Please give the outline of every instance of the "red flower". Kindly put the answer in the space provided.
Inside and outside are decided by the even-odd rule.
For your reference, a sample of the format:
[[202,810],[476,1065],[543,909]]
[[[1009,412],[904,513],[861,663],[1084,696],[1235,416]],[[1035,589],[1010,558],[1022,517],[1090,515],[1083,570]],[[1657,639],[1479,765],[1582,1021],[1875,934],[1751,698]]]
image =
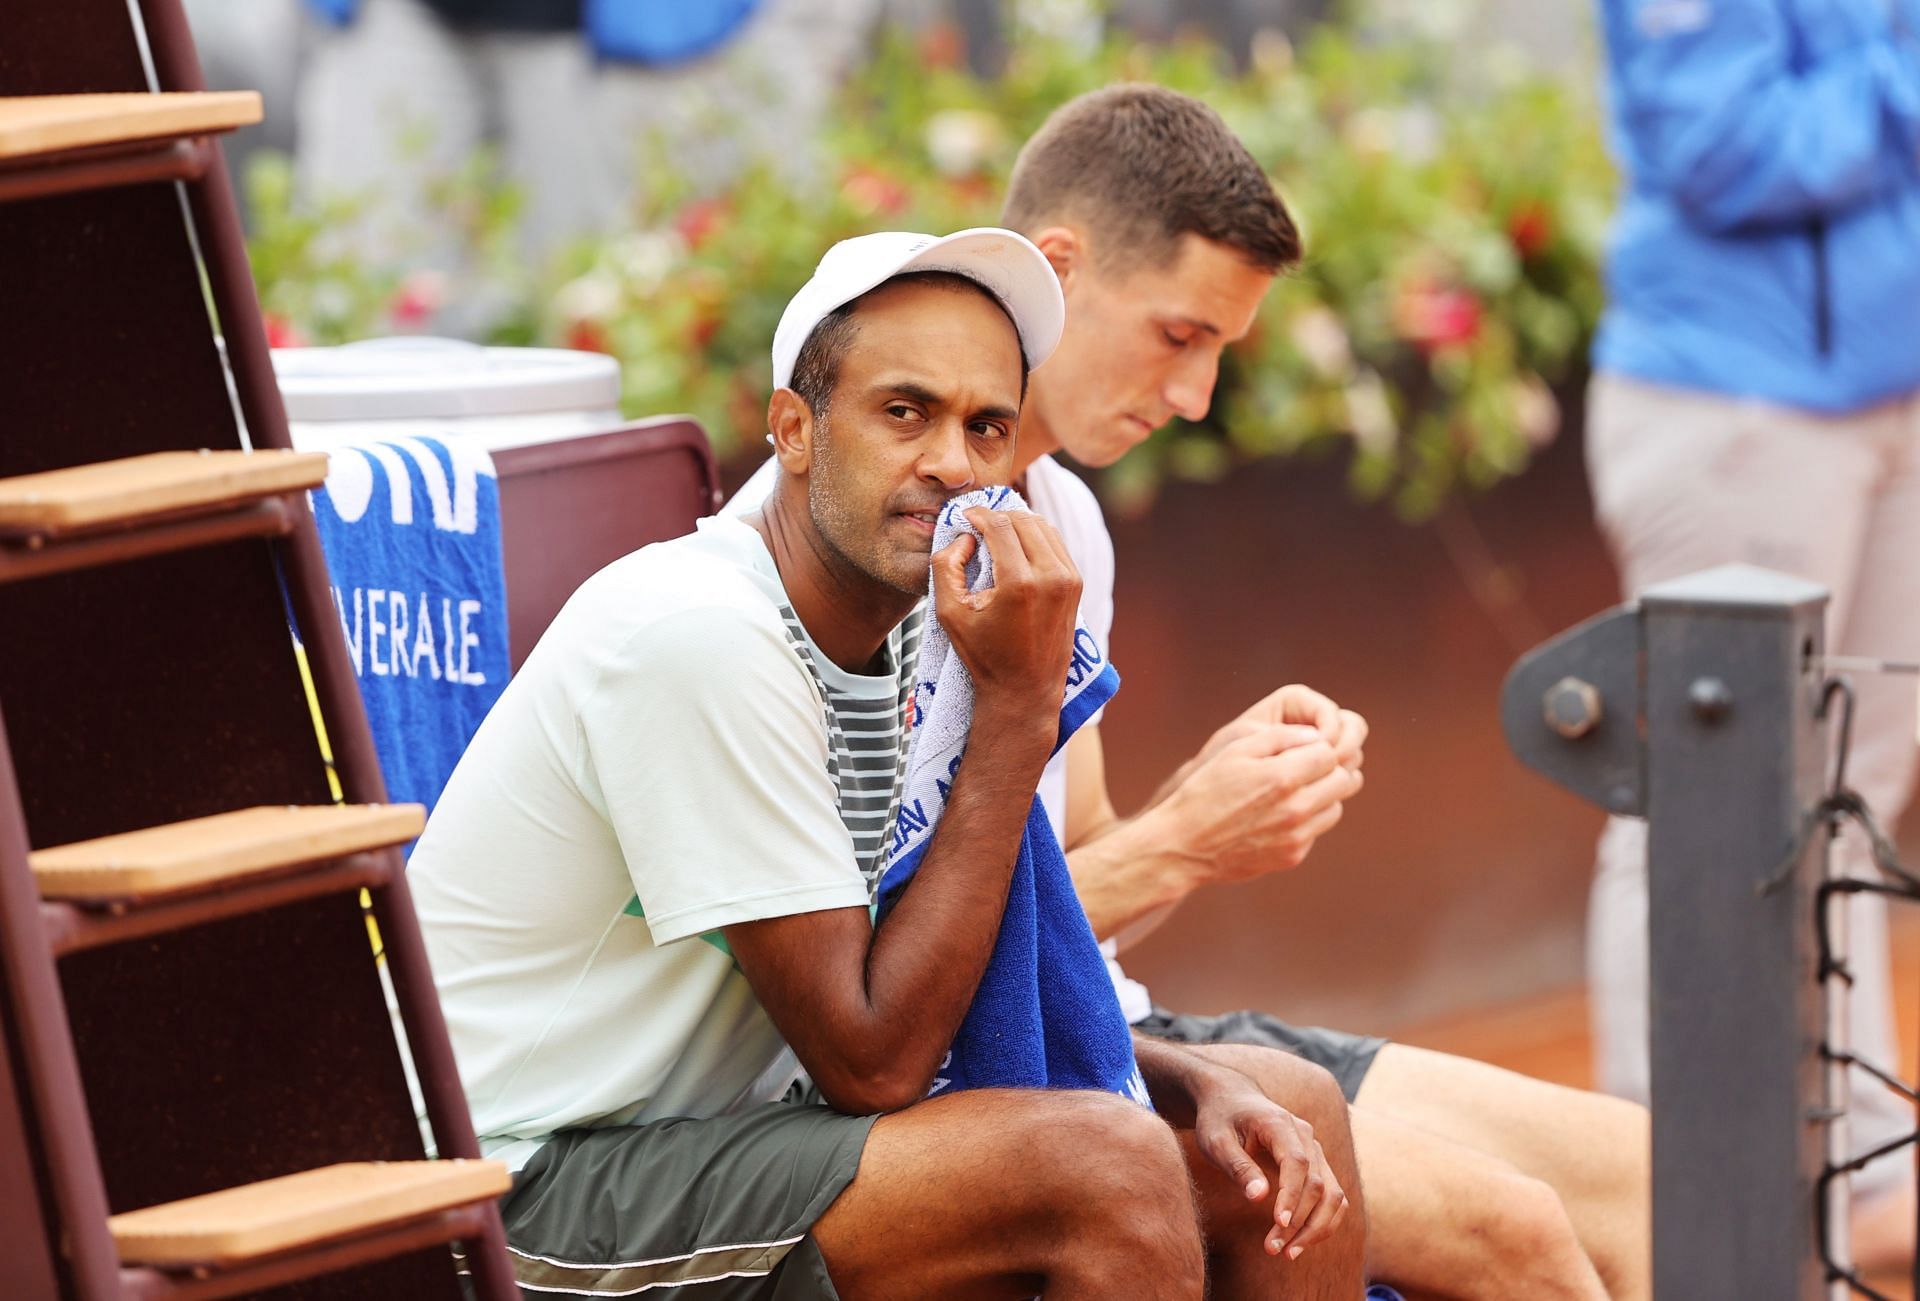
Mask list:
[[674,220],[674,226],[690,250],[699,251],[715,232],[731,215],[731,204],[724,196],[694,200],[683,207]]
[[966,50],[964,37],[958,25],[948,21],[931,23],[920,35],[918,45],[921,62],[928,68],[957,68],[964,60]]
[[1530,259],[1545,251],[1552,241],[1554,234],[1551,216],[1545,205],[1537,201],[1529,200],[1517,205],[1509,214],[1507,226],[1509,237],[1516,250],[1523,259]]
[[439,309],[445,298],[444,278],[434,272],[419,272],[407,276],[400,285],[389,308],[389,314],[396,324],[404,327],[422,325]]
[[575,321],[569,328],[566,337],[566,346],[574,350],[610,353],[612,349],[603,327],[597,322],[589,320]]
[[1421,281],[1403,286],[1395,302],[1393,313],[1395,329],[1401,336],[1429,355],[1442,348],[1468,343],[1477,336],[1481,324],[1482,308],[1480,302],[1470,293],[1460,287]]
[[949,181],[948,186],[950,197],[956,204],[971,207],[984,206],[993,200],[997,192],[996,183],[985,175],[977,174]]
[[842,183],[842,196],[865,216],[893,216],[904,210],[910,201],[910,194],[905,186],[893,178],[871,167],[855,166],[848,171]]
[[288,348],[305,346],[307,341],[297,327],[283,317],[267,312],[263,317],[264,332],[270,348]]

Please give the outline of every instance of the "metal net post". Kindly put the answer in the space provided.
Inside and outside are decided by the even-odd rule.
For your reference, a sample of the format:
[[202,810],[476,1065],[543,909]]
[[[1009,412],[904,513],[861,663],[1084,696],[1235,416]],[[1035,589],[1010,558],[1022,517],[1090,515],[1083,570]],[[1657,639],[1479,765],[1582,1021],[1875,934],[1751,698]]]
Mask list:
[[1826,753],[1819,674],[1826,592],[1815,585],[1745,566],[1729,566],[1651,588],[1637,602],[1588,622],[1533,651],[1516,666],[1503,691],[1503,725],[1518,757],[1610,812],[1648,820],[1655,1296],[1662,1298],[1741,1297],[1745,1301],[1814,1301],[1828,1282],[1815,1203],[1822,1190],[1828,1120],[1821,1048],[1824,1021],[1813,918],[1822,857],[1805,827],[1822,796]]
[[[1648,589],[1640,599],[1645,671],[1642,712],[1646,761],[1656,1295],[1817,1298],[1825,1286],[1813,1196],[1826,1161],[1825,1073],[1819,1050],[1825,1017],[1810,918],[1824,855],[1798,833],[1824,787],[1827,746],[1818,711],[1824,589],[1755,570],[1719,570]],[[1783,847],[1800,845],[1783,877]]]

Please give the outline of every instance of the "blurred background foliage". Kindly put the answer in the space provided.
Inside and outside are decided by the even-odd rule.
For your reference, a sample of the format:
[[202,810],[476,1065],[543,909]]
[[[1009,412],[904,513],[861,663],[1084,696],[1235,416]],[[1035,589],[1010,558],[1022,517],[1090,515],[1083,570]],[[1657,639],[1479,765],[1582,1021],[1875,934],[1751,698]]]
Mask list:
[[[439,186],[435,201],[471,254],[457,286],[468,307],[458,331],[492,342],[595,348],[619,359],[629,414],[695,413],[723,456],[757,446],[770,382],[769,342],[783,306],[831,241],[877,229],[948,230],[995,223],[1003,183],[1020,144],[1064,100],[1117,80],[1153,80],[1213,104],[1273,176],[1306,233],[1308,260],[1270,294],[1251,339],[1228,353],[1211,414],[1200,424],[1176,422],[1098,480],[1112,508],[1144,511],[1165,475],[1210,481],[1248,459],[1350,450],[1351,487],[1414,520],[1428,518],[1453,495],[1515,475],[1558,428],[1560,402],[1579,373],[1601,301],[1599,258],[1613,183],[1587,78],[1552,75],[1498,50],[1329,20],[1295,46],[1274,31],[1258,34],[1242,67],[1207,40],[1152,44],[1075,25],[1029,24],[1014,32],[1002,70],[987,78],[966,69],[958,35],[946,25],[888,35],[848,85],[808,160],[773,160],[700,191],[651,144],[629,229],[569,249],[544,268],[521,265],[512,252],[517,199],[484,154]],[[332,236],[353,212],[350,196],[313,207],[298,203],[286,160],[267,156],[248,172],[255,272],[276,344],[327,343],[447,325],[448,277],[366,266]]]

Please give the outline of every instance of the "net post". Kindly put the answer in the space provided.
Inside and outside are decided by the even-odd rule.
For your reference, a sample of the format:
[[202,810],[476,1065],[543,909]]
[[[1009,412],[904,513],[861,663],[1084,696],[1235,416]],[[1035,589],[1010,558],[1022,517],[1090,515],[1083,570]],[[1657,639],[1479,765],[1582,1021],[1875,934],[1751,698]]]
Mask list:
[[1828,746],[1820,709],[1825,589],[1784,575],[1736,564],[1648,588],[1636,601],[1584,623],[1521,658],[1503,688],[1502,718],[1509,744],[1522,761],[1604,809],[1648,820],[1655,1297],[1739,1297],[1746,1301],[1816,1301],[1827,1289],[1815,1202],[1830,1132],[1828,1081],[1821,1054],[1824,1014],[1812,910],[1823,866],[1824,835],[1801,836],[1825,789]]
[[1828,746],[1819,714],[1824,588],[1763,571],[1735,565],[1650,588],[1640,598],[1644,659],[1643,709],[1648,837],[1656,1297],[1819,1298],[1827,1285],[1819,1254],[1815,1191],[1826,1158],[1825,1069],[1820,1053],[1824,1015],[1812,915],[1823,860],[1821,835],[1809,837],[1791,870],[1779,872],[1825,786]]

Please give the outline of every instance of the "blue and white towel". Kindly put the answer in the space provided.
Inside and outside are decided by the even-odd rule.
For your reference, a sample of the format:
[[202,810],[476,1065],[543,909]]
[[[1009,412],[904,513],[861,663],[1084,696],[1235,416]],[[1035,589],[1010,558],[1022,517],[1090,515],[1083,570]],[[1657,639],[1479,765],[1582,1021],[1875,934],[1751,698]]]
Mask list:
[[[1151,1106],[1134,1055],[1130,1031],[1050,823],[1037,797],[1031,806],[995,950],[930,1094],[984,1087],[1079,1088],[1116,1092]],[[927,619],[912,700],[913,726],[906,778],[880,889],[881,914],[890,909],[917,870],[939,822],[969,737],[974,683],[936,618]],[[1061,709],[1056,750],[1117,691],[1120,679],[1093,636],[1078,627]],[[1027,508],[1013,489],[993,488],[956,497],[940,513],[932,545],[936,552],[962,533],[979,534],[960,512],[978,505],[1006,511]],[[967,567],[970,591],[993,586],[992,560],[983,541]]]
[[488,453],[459,439],[411,437],[334,449],[325,486],[309,494],[351,663],[356,674],[391,799],[433,806],[473,733],[505,686],[510,671],[497,478]]

